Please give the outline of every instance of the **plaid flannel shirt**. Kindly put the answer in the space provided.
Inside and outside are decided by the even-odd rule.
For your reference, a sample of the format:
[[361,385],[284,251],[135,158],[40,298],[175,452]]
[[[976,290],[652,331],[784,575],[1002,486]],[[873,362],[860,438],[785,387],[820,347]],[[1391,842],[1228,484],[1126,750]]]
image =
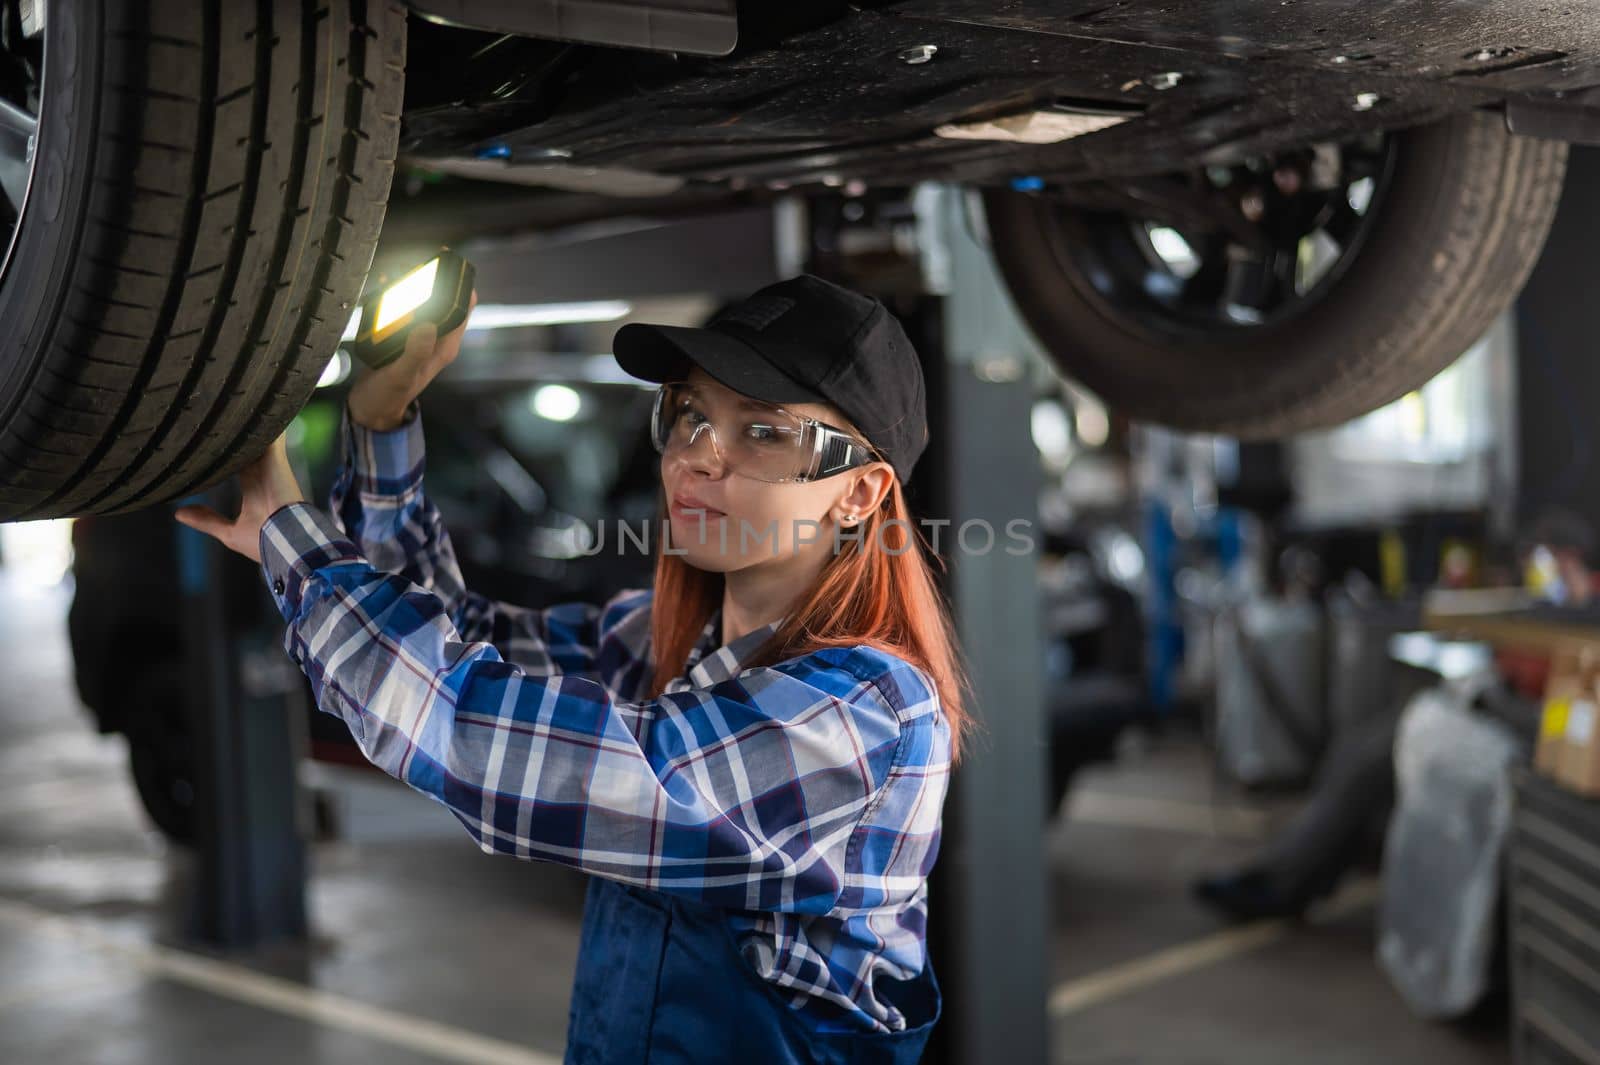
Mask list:
[[288,626],[283,646],[309,678],[319,708],[343,718],[371,762],[446,806],[489,851],[552,862],[724,908],[748,963],[802,1010],[871,1031],[899,1031],[906,1020],[880,992],[882,978],[910,979],[924,968],[927,878],[936,856],[949,767],[949,731],[927,674],[895,656],[865,646],[823,650],[766,667],[740,668],[776,626],[765,626],[717,648],[720,616],[712,616],[682,675],[659,698],[648,699],[651,591],[624,591],[603,605],[569,604],[536,610],[490,600],[465,588],[441,515],[423,493],[423,433],[415,403],[403,427],[370,432],[343,416],[340,465],[327,514],[306,502],[281,507],[259,533],[263,573]]

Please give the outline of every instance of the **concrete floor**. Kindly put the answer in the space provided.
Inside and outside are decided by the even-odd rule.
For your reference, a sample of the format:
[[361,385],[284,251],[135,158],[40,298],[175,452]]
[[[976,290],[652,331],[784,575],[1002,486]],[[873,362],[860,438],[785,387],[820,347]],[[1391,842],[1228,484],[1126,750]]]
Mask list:
[[[311,944],[219,957],[179,940],[187,865],[147,826],[127,778],[123,741],[95,735],[72,689],[64,625],[68,589],[26,587],[0,569],[0,913],[0,1065],[39,1065],[473,1062],[546,1065],[560,1060],[583,883],[561,868],[484,857],[442,810],[381,779],[335,775],[353,839],[315,847],[310,903],[315,932]],[[1425,1061],[1469,1065],[1510,1059],[1502,1022],[1450,1028],[1411,1019],[1373,961],[1371,890],[1362,884],[1309,925],[1225,927],[1185,898],[1190,876],[1238,859],[1286,812],[1217,794],[1197,746],[1170,741],[1085,777],[1047,842],[1054,887],[1053,1060],[1064,1065],[1232,1065]]]

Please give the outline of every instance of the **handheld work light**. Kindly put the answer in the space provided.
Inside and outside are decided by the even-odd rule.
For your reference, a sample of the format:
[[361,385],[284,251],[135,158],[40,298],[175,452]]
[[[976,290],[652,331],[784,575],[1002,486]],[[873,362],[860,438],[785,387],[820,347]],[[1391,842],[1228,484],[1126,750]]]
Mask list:
[[459,255],[445,251],[380,290],[363,302],[358,333],[348,346],[353,354],[370,367],[377,368],[391,362],[402,353],[412,328],[423,323],[435,323],[441,335],[459,327],[468,312],[475,272],[473,265]]

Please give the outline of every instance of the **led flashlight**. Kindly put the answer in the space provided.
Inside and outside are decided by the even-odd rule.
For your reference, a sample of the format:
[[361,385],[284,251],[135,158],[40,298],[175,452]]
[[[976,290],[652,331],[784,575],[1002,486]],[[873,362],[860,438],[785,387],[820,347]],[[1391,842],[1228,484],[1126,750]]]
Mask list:
[[353,354],[369,367],[376,368],[393,361],[402,353],[412,328],[423,323],[434,323],[441,335],[456,329],[467,317],[475,273],[473,265],[460,256],[448,251],[443,252],[382,289],[362,303],[360,324],[355,338],[347,345]]

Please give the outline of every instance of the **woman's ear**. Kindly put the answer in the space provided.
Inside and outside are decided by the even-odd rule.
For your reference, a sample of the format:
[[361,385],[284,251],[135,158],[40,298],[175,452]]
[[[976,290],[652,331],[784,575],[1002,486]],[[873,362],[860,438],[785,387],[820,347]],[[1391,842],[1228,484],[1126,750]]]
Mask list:
[[834,517],[837,522],[847,526],[859,523],[879,507],[890,492],[893,481],[892,466],[878,461],[844,475],[850,478],[850,486],[834,508]]

